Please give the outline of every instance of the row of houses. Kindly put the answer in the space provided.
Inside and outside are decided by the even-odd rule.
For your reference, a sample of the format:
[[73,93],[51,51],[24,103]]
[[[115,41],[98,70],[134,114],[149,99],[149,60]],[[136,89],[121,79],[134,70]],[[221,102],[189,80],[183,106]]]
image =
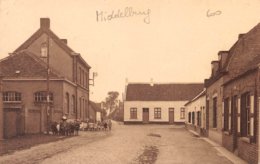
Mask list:
[[180,84],[172,83],[168,84],[140,83],[130,83],[126,85],[124,97],[124,123],[127,124],[161,123],[166,124],[180,124],[185,123],[187,128],[195,131],[199,134],[213,140],[249,163],[258,163],[260,158],[259,143],[259,129],[260,87],[259,77],[260,71],[260,23],[248,32],[244,34],[239,34],[238,39],[232,47],[226,51],[218,51],[218,60],[211,62],[212,68],[210,77],[204,80],[204,84],[197,84],[193,83],[189,84]]
[[204,81],[205,89],[186,104],[185,103],[186,115],[186,122],[187,128],[197,131],[200,135],[205,136],[221,145],[238,156],[250,163],[256,163],[260,162],[259,149],[259,116],[260,84],[259,79],[260,67],[260,23],[248,32],[244,34],[239,34],[238,39],[230,49],[226,51],[218,51],[218,60],[211,62],[212,68],[210,77]]
[[76,119],[84,121],[91,120],[96,122],[96,118],[100,119],[101,111],[94,103],[89,101],[89,73],[91,68],[78,52],[77,53],[68,46],[67,39],[60,39],[50,28],[50,18],[40,18],[40,28],[20,46],[12,53],[7,57],[0,60],[1,90],[0,122],[0,138],[8,138],[19,135],[29,133],[39,133],[48,131],[50,121],[59,121],[64,116],[70,119]]

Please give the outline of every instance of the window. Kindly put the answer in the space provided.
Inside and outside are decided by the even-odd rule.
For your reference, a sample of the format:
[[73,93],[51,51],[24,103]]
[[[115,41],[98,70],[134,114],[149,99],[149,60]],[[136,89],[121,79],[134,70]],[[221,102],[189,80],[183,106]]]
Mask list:
[[81,116],[84,117],[85,107],[85,101],[83,97],[82,100],[82,111]]
[[216,97],[214,98],[213,99],[213,128],[217,128],[217,97]]
[[250,93],[248,92],[244,94],[241,97],[241,135],[245,137],[245,136],[249,136],[250,134]]
[[185,108],[181,108],[180,113],[180,117],[181,119],[185,119]]
[[201,112],[199,110],[197,113],[197,125],[200,126],[201,126]]
[[154,108],[154,119],[161,119],[161,108]]
[[229,129],[229,98],[226,98],[224,101],[224,131],[228,131]]
[[75,101],[75,97],[76,96],[72,95],[71,108],[74,114],[75,112],[76,114],[76,106]]
[[233,96],[231,104],[231,116],[230,117],[231,121],[230,119],[231,125],[231,133],[233,133],[233,131],[235,128],[233,127],[237,124],[234,124],[234,121],[237,120],[233,117],[235,117],[235,111],[239,110],[238,109],[238,103],[237,96]]
[[192,123],[194,126],[195,122],[195,112],[192,112]]
[[[35,102],[47,102],[47,92],[45,91],[38,91],[40,92],[36,92],[34,95],[34,98]],[[49,92],[49,101],[52,102],[53,102],[53,93]]]
[[10,91],[12,92],[4,92],[3,95],[3,101],[6,102],[20,102],[21,100],[21,93],[17,92],[16,92]]
[[188,122],[191,123],[191,112],[189,112],[188,115]]
[[130,119],[137,119],[137,108],[130,108]]
[[88,74],[87,72],[85,76],[86,78],[86,86],[84,87],[88,88],[88,80],[89,82],[88,78]]
[[79,99],[79,113],[80,111],[79,115],[80,113],[80,117],[81,119],[81,115],[82,105],[81,101],[82,101],[80,97]]
[[82,78],[81,69],[79,66],[79,84],[81,85]]
[[47,52],[48,54],[47,49],[47,43],[42,43],[41,48],[41,57],[47,57]]
[[69,99],[69,93],[66,93],[65,102],[66,112],[69,113],[70,101],[69,102],[70,97]]

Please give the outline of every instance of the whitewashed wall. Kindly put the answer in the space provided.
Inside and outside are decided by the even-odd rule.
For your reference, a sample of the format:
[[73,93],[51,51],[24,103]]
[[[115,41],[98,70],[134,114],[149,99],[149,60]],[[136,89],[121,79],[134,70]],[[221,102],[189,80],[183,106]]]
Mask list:
[[[174,108],[174,122],[185,122],[185,118],[183,119],[180,118],[180,109],[183,108],[184,108],[184,104],[188,102],[186,101],[125,101],[124,104],[124,121],[143,121],[142,117],[143,112],[143,108],[149,108],[149,121],[156,122],[169,122],[169,108]],[[161,108],[161,119],[154,119],[154,108],[158,108],[156,107]],[[137,108],[137,119],[130,119],[130,108]]]
[[[200,111],[201,111],[201,121],[201,127],[206,127],[206,96],[201,96],[201,97],[196,100],[195,100],[187,105],[186,106],[186,116],[185,123],[188,123],[188,113],[191,112],[195,112],[195,120],[195,125],[197,125],[197,114],[196,112]],[[201,107],[205,107],[204,108],[202,112],[201,109]]]

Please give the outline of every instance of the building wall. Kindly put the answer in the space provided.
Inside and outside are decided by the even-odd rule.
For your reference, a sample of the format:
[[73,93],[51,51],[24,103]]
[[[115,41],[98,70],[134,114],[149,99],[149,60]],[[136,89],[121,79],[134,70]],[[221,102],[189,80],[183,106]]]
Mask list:
[[[194,130],[201,135],[206,135],[203,133],[206,128],[206,95],[202,96],[196,100],[193,101],[186,105],[185,108],[186,113],[185,120],[186,127],[188,127],[188,129]],[[189,114],[188,116],[189,111],[190,113],[195,112],[195,122],[193,126],[192,121],[189,124]],[[197,123],[197,112],[200,111],[201,113],[201,124],[200,127]]]
[[[228,149],[228,150],[237,152],[239,157],[240,157],[250,163],[257,163],[258,157],[258,151],[257,153],[259,142],[258,138],[259,134],[259,106],[259,102],[255,102],[257,103],[255,104],[257,109],[254,114],[255,116],[255,126],[257,127],[253,128],[257,131],[256,134],[256,142],[247,142],[248,140],[244,138],[246,137],[241,137],[240,125],[238,125],[241,121],[241,117],[236,116],[236,120],[240,122],[234,122],[233,125],[233,130],[231,134],[229,134],[225,132],[223,134],[223,146]],[[224,98],[230,98],[235,95],[241,100],[241,95],[246,92],[250,92],[251,96],[254,96],[256,82],[257,72],[250,74],[227,85],[225,85],[224,90]],[[235,151],[234,148],[234,142],[237,142],[237,148]],[[260,93],[259,88],[258,89],[258,93]],[[240,112],[241,110],[241,105],[240,107]],[[257,100],[259,99],[258,97]],[[236,128],[237,130],[234,129]]]
[[[88,109],[89,107],[89,99],[88,95],[89,97],[88,91],[84,88],[80,87],[76,87],[78,88],[77,91],[77,118],[81,120],[82,120],[86,121],[85,120],[90,117],[90,114]],[[81,106],[80,104],[81,102]]]
[[[223,78],[221,78],[216,81],[212,85],[207,88],[206,89],[206,100],[208,100],[209,101],[208,118],[209,127],[208,132],[208,137],[218,143],[222,145],[222,107],[223,89],[222,85],[223,83]],[[215,128],[213,128],[213,98],[216,97],[217,97],[217,127]]]
[[[185,122],[185,118],[183,119],[180,118],[180,109],[183,108],[184,108],[184,104],[188,102],[186,101],[125,101],[124,104],[124,121],[131,122],[142,122],[143,120],[143,108],[149,108],[149,121],[152,122],[165,122],[165,123],[169,122],[169,108],[174,108],[174,122],[179,123],[183,123]],[[158,108],[156,107],[161,108],[161,119],[154,119],[154,108]],[[137,119],[130,119],[130,108],[137,108]]]
[[[46,108],[45,104],[39,103],[35,103],[34,98],[34,93],[38,91],[46,91],[46,81],[20,81],[16,80],[14,81],[10,81],[4,80],[3,83],[3,91],[13,91],[20,92],[22,95],[22,99],[21,103],[4,103],[4,108],[9,109],[15,108],[19,108],[20,109],[23,116],[24,116],[21,121],[20,129],[22,129],[22,133],[35,133],[44,132],[46,129]],[[53,104],[50,105],[53,110],[52,120],[55,121],[59,121],[61,118],[63,114],[63,95],[60,93],[63,93],[62,89],[62,82],[58,81],[50,81],[50,90],[53,94],[54,98]]]
[[[55,41],[50,38],[49,45],[50,45],[49,56],[49,60],[50,66],[59,72],[64,76],[71,81],[73,81],[73,59],[70,55],[57,45]],[[40,57],[41,55],[41,44],[47,41],[47,35],[45,34],[43,34],[30,45],[27,49]],[[45,60],[46,62],[46,58],[42,60]]]

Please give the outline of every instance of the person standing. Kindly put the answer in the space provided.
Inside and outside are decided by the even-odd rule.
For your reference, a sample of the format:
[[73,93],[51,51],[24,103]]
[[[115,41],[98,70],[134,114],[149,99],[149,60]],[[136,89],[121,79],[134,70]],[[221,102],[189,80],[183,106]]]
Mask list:
[[108,125],[110,131],[112,128],[112,123],[111,119],[108,120]]

